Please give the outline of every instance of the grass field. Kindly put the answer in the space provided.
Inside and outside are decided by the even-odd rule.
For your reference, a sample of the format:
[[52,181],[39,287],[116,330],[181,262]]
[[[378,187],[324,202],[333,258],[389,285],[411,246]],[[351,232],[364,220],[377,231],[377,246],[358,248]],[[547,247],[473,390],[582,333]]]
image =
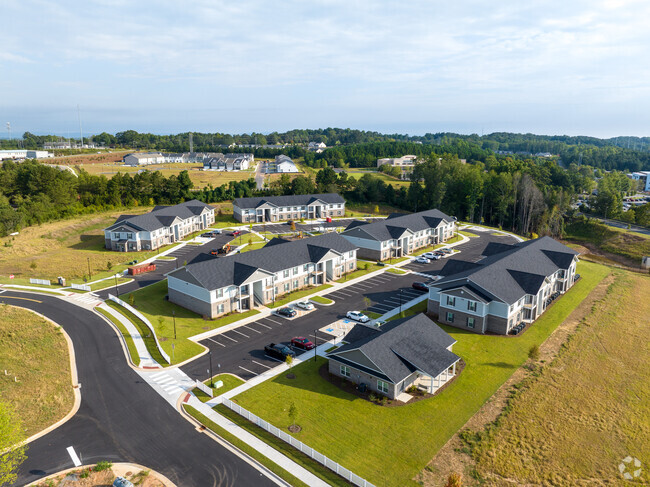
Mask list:
[[[71,409],[74,403],[68,348],[62,332],[48,321],[28,311],[5,305],[0,306],[0,398],[14,406],[22,421],[27,437],[35,434],[64,417]],[[18,381],[13,381],[16,376]]]
[[407,180],[401,180],[390,176],[382,172],[374,170],[368,170],[350,169],[345,171],[348,175],[348,176],[358,180],[365,175],[369,174],[383,181],[388,185],[392,185],[396,189],[403,187],[408,188],[411,182]]
[[[649,325],[650,301],[639,296],[650,297],[650,278],[623,271],[615,271],[615,279],[604,298],[597,302],[553,362],[544,366],[538,376],[526,379],[504,414],[484,435],[475,450],[478,473],[491,485],[553,485],[562,486],[585,485],[623,485],[623,479],[617,467],[627,455],[640,459],[644,467],[650,464],[650,359]],[[636,482],[625,485],[648,485],[650,477],[645,467],[643,476]]]
[[397,408],[385,408],[348,394],[319,377],[318,369],[324,360],[302,364],[294,368],[296,379],[290,380],[281,375],[241,394],[234,399],[242,406],[274,424],[282,425],[286,420],[283,408],[293,401],[300,412],[299,424],[304,429],[295,436],[376,485],[397,486],[414,485],[413,479],[439,449],[526,360],[529,348],[534,344],[541,344],[552,332],[610,271],[602,266],[584,262],[579,264],[579,271],[583,276],[566,295],[557,301],[524,334],[514,338],[498,336],[482,336],[449,327],[442,327],[457,340],[454,350],[467,364],[459,377],[438,395],[433,398]]
[[[223,385],[221,388],[212,387],[213,397],[216,397],[243,384],[243,380],[233,375],[223,373],[225,374],[220,374],[213,377],[213,382],[215,385],[218,381],[222,381]],[[209,396],[197,388],[192,390],[192,391],[200,401],[205,402],[211,399]],[[202,382],[209,386],[210,382],[210,378]]]
[[[167,293],[167,280],[156,283],[120,297],[130,304],[130,296],[134,295],[134,307],[148,318],[155,330],[162,347],[169,356],[173,358],[172,363],[180,363],[202,352],[204,348],[187,338],[228,324],[258,313],[258,310],[252,310],[242,313],[234,313],[214,320],[204,319],[199,315],[182,307],[165,300],[164,297]],[[174,319],[176,324],[176,340],[174,340]],[[176,344],[172,352],[172,343]]]
[[283,306],[290,302],[311,294],[326,290],[333,286],[330,284],[325,284],[318,286],[313,286],[295,291],[283,296],[272,303],[265,305],[269,308],[275,308]]
[[314,296],[309,299],[314,302],[326,305],[332,304],[333,302],[331,299],[320,296]]

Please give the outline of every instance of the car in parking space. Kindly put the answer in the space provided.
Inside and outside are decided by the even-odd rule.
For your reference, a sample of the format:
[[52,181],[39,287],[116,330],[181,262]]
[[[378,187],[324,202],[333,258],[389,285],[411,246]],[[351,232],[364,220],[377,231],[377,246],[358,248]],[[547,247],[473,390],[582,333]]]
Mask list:
[[315,309],[314,305],[308,301],[300,301],[296,303],[295,302],[294,306],[304,310],[310,311]]
[[292,356],[290,357],[295,358],[295,352],[289,347],[285,345],[272,343],[264,347],[264,351],[267,356],[271,357],[284,362],[287,356]]
[[310,340],[304,337],[293,337],[291,340],[291,346],[305,350],[313,350],[315,347],[314,343],[310,341]]
[[415,259],[415,262],[419,263],[426,264],[430,263],[430,260],[423,256],[420,256]]
[[445,254],[451,254],[452,252],[452,250],[448,248],[439,249]]
[[358,311],[348,311],[346,315],[347,318],[356,321],[363,323],[365,323],[369,321],[369,317]]
[[423,254],[422,253],[422,257],[432,260],[436,260],[440,259],[441,255],[433,252],[427,252]]
[[210,255],[217,256],[219,253],[219,249],[213,249],[210,251]]
[[241,231],[237,230],[230,232],[230,236],[239,236],[241,233]]
[[289,307],[282,307],[277,310],[276,313],[281,316],[289,317],[289,318],[293,317],[297,315],[297,311]]
[[429,287],[423,282],[413,282],[412,284],[412,288],[418,290],[422,291],[427,292],[429,291]]

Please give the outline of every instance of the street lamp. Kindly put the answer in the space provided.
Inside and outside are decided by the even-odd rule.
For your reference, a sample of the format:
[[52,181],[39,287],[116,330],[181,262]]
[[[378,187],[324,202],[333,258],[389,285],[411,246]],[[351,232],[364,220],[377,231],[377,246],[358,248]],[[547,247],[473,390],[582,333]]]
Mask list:
[[119,297],[118,280],[117,278],[118,274],[116,274],[114,275],[115,279],[115,285],[116,297]]
[[173,317],[174,333],[174,339],[176,339],[177,338],[176,329],[175,314],[175,310],[173,310],[172,313]]
[[210,371],[210,387],[214,387],[213,380],[212,361],[212,353],[210,349],[208,352],[209,357]]
[[91,278],[91,270],[90,261],[90,257],[87,257],[88,267],[89,274],[88,275],[89,281]]
[[402,295],[403,289],[400,288],[400,317],[402,314]]
[[314,352],[315,350],[314,358],[314,362],[316,362],[317,358],[317,345],[318,347],[317,341],[318,337],[317,336],[318,329],[317,329],[315,330],[314,331],[315,343]]

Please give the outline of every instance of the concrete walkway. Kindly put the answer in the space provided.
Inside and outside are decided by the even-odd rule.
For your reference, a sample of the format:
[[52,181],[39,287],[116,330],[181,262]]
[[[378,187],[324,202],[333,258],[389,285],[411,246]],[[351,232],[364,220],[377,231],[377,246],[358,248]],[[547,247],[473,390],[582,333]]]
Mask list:
[[207,403],[203,403],[190,393],[190,398],[185,404],[193,407],[201,413],[219,426],[223,428],[287,471],[300,480],[311,487],[329,487],[329,484],[325,482],[289,458],[279,452],[258,438],[221,415],[212,409]]
[[137,351],[140,362],[138,366],[142,368],[161,368],[160,364],[152,358],[146,347],[144,340],[137,329],[130,320],[120,313],[103,302],[96,307],[103,310],[112,316],[122,324],[127,330],[132,339]]

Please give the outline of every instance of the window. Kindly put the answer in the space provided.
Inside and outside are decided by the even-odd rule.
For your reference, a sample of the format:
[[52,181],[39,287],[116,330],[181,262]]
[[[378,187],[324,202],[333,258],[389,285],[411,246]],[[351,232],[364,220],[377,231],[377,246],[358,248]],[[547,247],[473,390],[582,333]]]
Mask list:
[[354,263],[352,262],[350,263],[349,264],[349,268],[350,270],[354,269]]
[[224,313],[225,309],[225,308],[224,304],[221,304],[217,306],[217,314],[219,314]]
[[449,296],[447,296],[447,305],[452,307],[455,306],[455,297]]
[[216,297],[219,298],[223,298],[223,289],[218,289],[216,292]]
[[340,375],[346,377],[350,377],[350,370],[348,366],[342,365],[340,367]]
[[303,272],[308,272],[309,268],[309,264],[305,264],[303,267]]
[[290,288],[290,284],[289,283],[285,283],[284,286],[284,290],[285,292],[289,292]]
[[377,383],[377,390],[385,394],[388,394],[389,387],[388,389],[388,383],[384,382],[385,381],[378,380]]
[[306,287],[309,283],[309,278],[310,277],[306,276],[304,278],[304,284]]
[[454,319],[454,313],[450,312],[447,312],[446,314],[446,318],[447,322],[452,323],[453,323]]
[[283,273],[283,277],[285,278],[289,277],[290,273],[290,271],[288,270],[284,270]]
[[299,282],[297,279],[293,281],[293,288],[296,289],[299,287]]
[[293,270],[293,275],[294,275],[298,274],[299,270],[299,267],[294,267]]
[[475,328],[475,318],[471,317],[467,317],[467,327],[472,329]]
[[475,301],[468,301],[468,310],[472,311],[476,311],[477,309],[477,302]]

